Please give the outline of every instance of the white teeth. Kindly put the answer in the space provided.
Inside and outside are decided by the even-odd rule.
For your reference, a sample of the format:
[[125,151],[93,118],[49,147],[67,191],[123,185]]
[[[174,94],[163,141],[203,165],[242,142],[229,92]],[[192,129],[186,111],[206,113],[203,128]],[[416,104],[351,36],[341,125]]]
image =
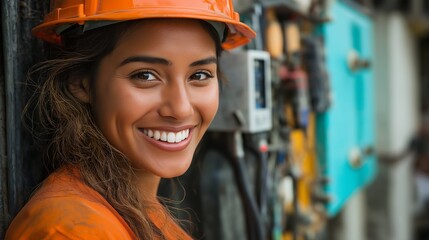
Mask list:
[[156,140],[158,140],[170,143],[178,143],[184,140],[189,137],[189,129],[184,130],[177,132],[168,132],[156,130],[145,129],[144,128],[143,133],[149,137],[153,138]]
[[162,131],[160,140],[163,141],[167,141],[167,133],[165,132],[163,132]]
[[168,136],[167,138],[167,142],[172,143],[174,143],[176,139],[176,135],[172,132],[170,132],[166,135]]
[[[183,140],[182,136],[182,132],[180,132],[176,133],[175,135],[173,134],[171,134],[175,136],[175,142],[179,142]],[[169,134],[170,136],[170,133]]]
[[159,131],[155,131],[154,133],[154,137],[152,137],[156,140],[160,140],[160,135],[161,135]]

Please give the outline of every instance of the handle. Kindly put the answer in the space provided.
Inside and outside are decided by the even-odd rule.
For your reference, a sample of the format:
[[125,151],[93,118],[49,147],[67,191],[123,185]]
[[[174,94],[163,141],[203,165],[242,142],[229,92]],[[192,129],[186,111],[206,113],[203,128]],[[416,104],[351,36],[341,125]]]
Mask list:
[[353,72],[370,68],[371,64],[369,59],[364,59],[360,57],[358,52],[354,50],[350,50],[348,56],[348,65],[349,67]]
[[350,163],[352,167],[357,168],[361,167],[364,163],[365,159],[370,156],[375,154],[375,150],[373,146],[369,145],[361,149],[357,147],[352,148],[349,152],[349,163]]

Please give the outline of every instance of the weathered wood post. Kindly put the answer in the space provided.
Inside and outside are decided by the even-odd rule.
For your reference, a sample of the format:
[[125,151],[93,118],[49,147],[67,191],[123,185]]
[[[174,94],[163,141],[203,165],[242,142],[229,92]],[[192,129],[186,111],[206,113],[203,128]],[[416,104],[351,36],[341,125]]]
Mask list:
[[3,238],[6,229],[11,219],[23,205],[36,185],[43,178],[44,170],[38,153],[33,146],[30,134],[23,128],[21,120],[21,113],[27,97],[25,82],[28,68],[43,57],[43,44],[31,36],[31,28],[41,21],[43,15],[49,4],[49,0],[40,1],[22,0],[2,0],[0,4],[1,14],[1,26],[0,39],[2,47],[0,51],[0,163],[0,238]]

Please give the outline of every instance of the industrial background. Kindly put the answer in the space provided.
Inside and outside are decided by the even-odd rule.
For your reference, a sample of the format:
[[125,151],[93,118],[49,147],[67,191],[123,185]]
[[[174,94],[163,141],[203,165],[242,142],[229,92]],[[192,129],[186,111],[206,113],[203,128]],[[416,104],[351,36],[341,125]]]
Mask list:
[[[429,0],[233,0],[242,19],[257,32],[258,36],[249,46],[222,54],[221,67],[228,81],[223,87],[219,112],[204,139],[189,171],[180,178],[163,181],[159,191],[159,195],[175,200],[167,203],[195,239],[256,240],[267,239],[288,240],[429,240]],[[30,35],[31,28],[40,22],[49,8],[49,0],[1,0],[0,61],[0,239],[2,239],[9,223],[46,175],[41,152],[35,145],[31,136],[22,125],[21,113],[31,89],[26,83],[26,76],[30,66],[44,58],[44,44]]]

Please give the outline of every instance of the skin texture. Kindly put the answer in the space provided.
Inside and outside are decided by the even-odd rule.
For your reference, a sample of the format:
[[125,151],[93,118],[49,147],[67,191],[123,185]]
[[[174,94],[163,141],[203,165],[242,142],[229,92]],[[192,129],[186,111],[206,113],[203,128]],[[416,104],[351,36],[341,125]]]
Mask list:
[[[84,78],[80,83],[71,85],[71,90],[80,100],[90,103],[96,123],[108,141],[130,159],[142,188],[152,196],[155,196],[160,177],[169,178],[181,175],[188,169],[197,146],[214,117],[218,107],[218,85],[215,42],[197,20],[182,19],[159,19],[141,22],[122,36],[113,52],[101,60],[94,82]],[[157,141],[143,134],[144,129],[174,132],[190,129],[189,137],[181,143],[169,143]]]

